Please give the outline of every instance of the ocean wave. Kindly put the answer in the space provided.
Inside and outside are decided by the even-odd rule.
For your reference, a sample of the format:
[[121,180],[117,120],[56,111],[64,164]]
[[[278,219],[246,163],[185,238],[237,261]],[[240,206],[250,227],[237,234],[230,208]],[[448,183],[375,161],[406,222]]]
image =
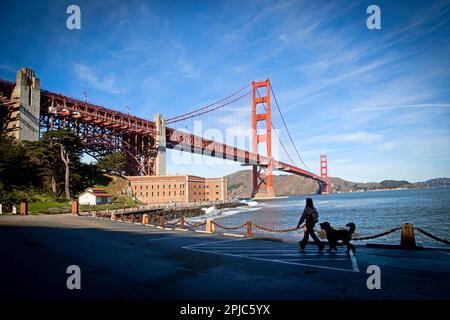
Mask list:
[[208,218],[222,218],[231,216],[240,213],[247,212],[251,212],[259,210],[262,208],[254,205],[253,206],[243,207],[224,209],[216,209],[215,207],[201,208],[204,212],[204,214],[196,217],[189,218],[188,221],[193,222],[199,222],[204,220]]

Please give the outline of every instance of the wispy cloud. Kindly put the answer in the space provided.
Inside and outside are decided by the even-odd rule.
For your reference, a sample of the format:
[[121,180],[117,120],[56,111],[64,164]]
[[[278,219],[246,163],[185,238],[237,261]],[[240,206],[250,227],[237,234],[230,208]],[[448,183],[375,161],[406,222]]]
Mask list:
[[427,103],[423,104],[419,104],[401,105],[379,106],[370,107],[356,108],[352,110],[356,111],[360,111],[364,112],[371,111],[382,111],[386,110],[403,109],[411,109],[426,108],[424,109],[431,108],[450,108],[450,103],[440,103],[442,104],[435,103],[431,103],[425,104]]
[[8,64],[3,64],[5,63],[1,64],[0,65],[0,70],[3,70],[14,73],[17,71],[14,67]]
[[364,131],[358,131],[342,134],[336,134],[324,135],[313,138],[309,140],[309,142],[320,143],[357,143],[368,144],[377,141],[381,140],[383,137],[381,134],[371,133]]
[[99,75],[99,72],[96,72],[91,68],[83,64],[74,64],[74,70],[79,79],[94,87],[96,89],[106,92],[114,94],[120,94],[126,91],[124,88],[120,88],[116,81],[116,77],[113,73],[109,73],[103,76]]

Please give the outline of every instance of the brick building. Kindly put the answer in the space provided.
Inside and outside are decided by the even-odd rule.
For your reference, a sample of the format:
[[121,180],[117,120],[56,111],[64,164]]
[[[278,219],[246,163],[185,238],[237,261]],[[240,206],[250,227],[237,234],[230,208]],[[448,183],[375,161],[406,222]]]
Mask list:
[[174,202],[178,203],[182,203],[210,201],[223,201],[227,199],[227,178],[205,178],[189,175],[181,175],[179,176],[129,176],[126,178],[130,181],[132,190],[137,199],[147,204],[166,203]]

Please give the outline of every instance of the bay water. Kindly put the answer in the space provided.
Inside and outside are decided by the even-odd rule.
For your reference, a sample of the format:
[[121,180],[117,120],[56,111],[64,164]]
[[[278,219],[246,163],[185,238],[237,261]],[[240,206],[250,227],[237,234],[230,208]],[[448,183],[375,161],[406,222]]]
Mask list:
[[[199,221],[208,218],[212,218],[220,224],[226,226],[238,226],[249,220],[256,224],[275,229],[283,229],[295,227],[304,208],[306,197],[312,197],[319,214],[319,222],[329,221],[334,227],[344,227],[347,223],[352,222],[356,224],[356,232],[361,236],[377,234],[395,227],[399,227],[404,223],[410,223],[430,233],[448,240],[450,239],[450,188],[434,188],[430,189],[414,189],[375,191],[321,195],[311,195],[293,196],[255,202],[251,201],[249,206],[230,209],[219,210],[212,208],[206,209],[205,214],[193,220]],[[274,237],[285,238],[298,240],[302,238],[302,233],[297,231],[285,233],[269,233],[253,229],[255,234]],[[423,235],[416,231],[416,241],[418,245],[435,246],[448,246]],[[400,231],[393,233],[369,242],[400,243]],[[236,233],[245,233],[246,229],[242,228]]]

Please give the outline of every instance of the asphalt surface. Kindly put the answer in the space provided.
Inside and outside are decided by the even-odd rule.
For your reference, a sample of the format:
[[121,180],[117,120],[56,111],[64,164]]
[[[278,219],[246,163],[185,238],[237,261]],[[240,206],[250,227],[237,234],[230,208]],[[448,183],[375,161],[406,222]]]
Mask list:
[[[257,240],[181,231],[168,231],[142,225],[85,217],[75,217],[67,215],[42,215],[38,216],[0,216],[0,298],[9,300],[28,299],[245,299],[281,299],[285,300],[330,299],[450,299],[450,250],[427,250],[409,251],[392,249],[357,247],[356,256],[347,256],[341,246],[337,253],[318,253],[313,244],[308,245],[305,252],[300,252],[297,243]],[[71,265],[78,265],[81,271],[81,290],[69,290],[66,285],[67,269]],[[381,289],[369,290],[366,283],[369,276],[366,269],[371,265],[379,266]]]

